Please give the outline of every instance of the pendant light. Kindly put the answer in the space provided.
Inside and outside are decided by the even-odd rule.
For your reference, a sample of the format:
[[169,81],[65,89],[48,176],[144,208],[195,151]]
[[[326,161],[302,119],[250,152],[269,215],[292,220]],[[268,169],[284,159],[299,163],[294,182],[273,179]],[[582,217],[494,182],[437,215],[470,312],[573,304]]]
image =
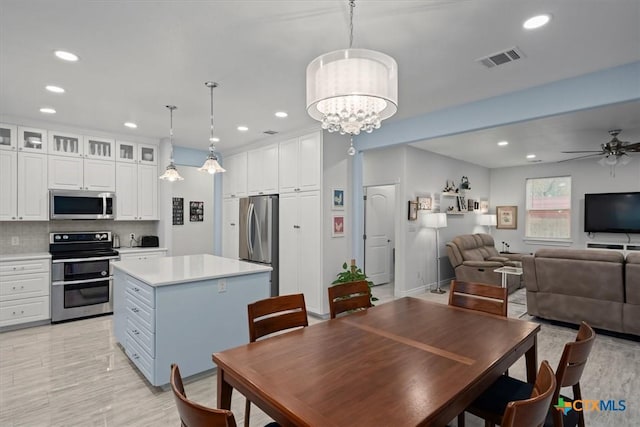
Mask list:
[[350,31],[349,48],[327,53],[316,58],[307,66],[306,74],[307,111],[311,117],[321,122],[322,128],[332,132],[351,135],[350,155],[356,154],[352,139],[362,131],[369,133],[381,126],[381,121],[397,113],[398,82],[396,61],[392,57],[380,52],[364,49],[353,49],[353,13],[356,0],[350,0]]
[[173,152],[173,145],[172,141],[173,135],[173,126],[172,121],[173,111],[178,108],[173,105],[165,105],[170,111],[170,162],[165,171],[158,179],[166,180],[172,182],[185,180],[180,175],[177,170],[174,163]]
[[197,170],[210,173],[211,174],[222,173],[227,171],[219,165],[217,157],[215,154],[214,140],[213,131],[214,133],[213,111],[213,89],[219,86],[214,82],[209,81],[204,84],[210,88],[211,109],[210,122],[210,137],[209,154],[205,162],[202,167]]

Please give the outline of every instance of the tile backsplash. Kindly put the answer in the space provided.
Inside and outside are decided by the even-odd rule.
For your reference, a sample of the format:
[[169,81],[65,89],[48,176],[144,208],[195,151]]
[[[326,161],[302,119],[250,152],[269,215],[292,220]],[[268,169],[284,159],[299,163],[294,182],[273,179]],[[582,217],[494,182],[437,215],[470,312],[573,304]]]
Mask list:
[[[57,221],[11,222],[0,222],[0,254],[4,255],[40,252],[49,252],[49,233],[56,232],[101,231],[110,231],[119,235],[122,247],[129,247],[129,234],[134,233],[138,237],[144,235],[158,235],[158,221],[123,221],[101,220],[61,220]],[[13,237],[18,237],[18,245],[12,245]]]

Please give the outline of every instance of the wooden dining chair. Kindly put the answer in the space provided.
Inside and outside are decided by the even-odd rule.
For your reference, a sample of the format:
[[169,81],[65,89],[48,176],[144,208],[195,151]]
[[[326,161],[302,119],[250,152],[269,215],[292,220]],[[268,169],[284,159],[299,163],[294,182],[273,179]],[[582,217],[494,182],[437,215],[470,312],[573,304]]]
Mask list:
[[[295,328],[305,327],[308,326],[308,321],[305,301],[303,294],[292,294],[273,297],[258,301],[248,305],[249,338],[251,343],[275,333]],[[250,409],[251,402],[246,398],[244,426],[249,427]]]
[[529,399],[512,401],[507,404],[501,423],[501,427],[539,427],[543,425],[556,387],[556,377],[548,362],[544,360],[541,365]]
[[336,318],[340,314],[348,311],[360,309],[366,309],[372,306],[371,301],[371,292],[367,281],[363,280],[330,286],[328,292],[331,319]]
[[170,381],[181,422],[182,427],[237,427],[233,413],[227,410],[209,408],[187,399],[178,365],[172,363],[171,368]]
[[[563,411],[556,409],[555,405],[560,397],[565,402],[571,402],[582,399],[581,389],[579,382],[595,340],[595,332],[586,322],[582,322],[575,341],[566,343],[556,371],[556,387],[551,400],[551,404],[547,409],[546,419],[544,423],[544,427],[585,427],[584,412],[575,410]],[[523,398],[531,394],[533,386],[526,382],[507,376],[502,376],[465,410],[484,419],[488,425],[499,424],[506,411],[507,403],[511,400]],[[570,386],[573,388],[573,399],[560,394],[561,388]]]
[[508,289],[492,285],[477,283],[452,280],[451,283],[449,297],[449,305],[488,313],[507,317]]

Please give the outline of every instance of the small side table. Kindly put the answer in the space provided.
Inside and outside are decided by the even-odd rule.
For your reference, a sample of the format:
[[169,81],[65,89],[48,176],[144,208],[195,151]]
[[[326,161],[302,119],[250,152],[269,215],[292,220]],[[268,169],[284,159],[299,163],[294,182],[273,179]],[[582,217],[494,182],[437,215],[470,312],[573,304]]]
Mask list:
[[523,269],[519,267],[503,266],[492,271],[500,273],[502,274],[501,287],[506,288],[507,286],[507,276],[510,275],[514,275],[521,276],[523,273]]

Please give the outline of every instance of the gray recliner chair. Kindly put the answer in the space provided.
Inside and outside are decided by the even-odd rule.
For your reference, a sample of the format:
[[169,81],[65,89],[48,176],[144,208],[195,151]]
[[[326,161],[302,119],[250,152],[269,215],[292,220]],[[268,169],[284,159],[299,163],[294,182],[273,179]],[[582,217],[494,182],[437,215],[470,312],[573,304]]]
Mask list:
[[[447,254],[456,275],[456,281],[476,282],[501,286],[502,274],[494,272],[495,269],[505,266],[521,266],[522,254],[500,254],[496,249],[492,236],[487,234],[471,234],[458,236],[446,244]],[[521,276],[507,275],[507,286],[510,293],[521,287]]]

